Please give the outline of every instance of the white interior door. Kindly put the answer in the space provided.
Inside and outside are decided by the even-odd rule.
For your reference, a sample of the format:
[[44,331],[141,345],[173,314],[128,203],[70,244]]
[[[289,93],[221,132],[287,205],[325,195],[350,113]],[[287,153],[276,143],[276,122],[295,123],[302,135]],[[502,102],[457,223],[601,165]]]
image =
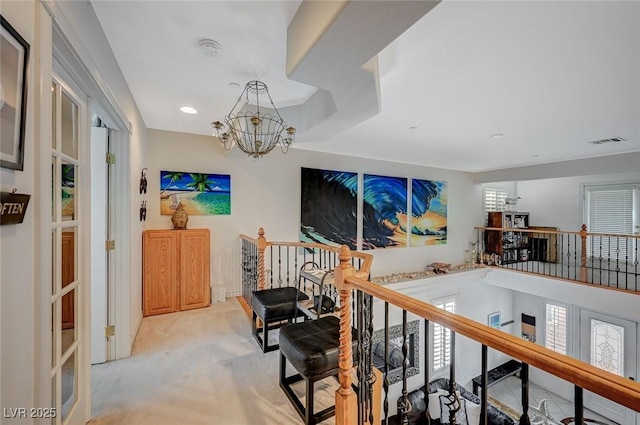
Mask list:
[[[86,286],[89,279],[88,248],[90,229],[88,209],[89,179],[89,159],[86,150],[88,139],[88,126],[86,97],[77,87],[71,88],[71,79],[54,76],[51,88],[52,104],[51,179],[52,183],[51,234],[52,287],[51,306],[52,353],[51,360],[51,406],[57,413],[51,423],[55,425],[74,425],[85,424],[88,418],[86,409],[90,395],[88,374],[89,348],[87,327],[88,321],[88,299]],[[54,70],[58,69],[57,73],[65,73],[54,60]]]
[[103,363],[108,360],[107,338],[104,333],[108,323],[108,300],[107,283],[108,279],[106,241],[108,237],[107,232],[108,208],[108,179],[106,159],[106,154],[108,150],[108,128],[91,127],[91,134],[91,260],[92,264],[91,271],[91,364]]
[[[612,373],[632,379],[637,379],[637,323],[627,320],[613,317],[588,310],[582,309],[580,313],[580,355],[582,360]],[[598,413],[622,425],[636,425],[637,416],[634,411],[586,390],[584,396],[585,407]]]

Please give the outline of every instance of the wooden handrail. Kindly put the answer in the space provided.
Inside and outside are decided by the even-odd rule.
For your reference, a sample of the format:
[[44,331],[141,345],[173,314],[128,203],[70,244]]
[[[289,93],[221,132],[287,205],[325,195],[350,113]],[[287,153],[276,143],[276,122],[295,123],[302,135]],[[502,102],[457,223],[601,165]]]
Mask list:
[[540,369],[627,407],[637,410],[640,405],[640,383],[615,375],[581,361],[557,353],[541,346],[494,329],[488,326],[456,314],[445,311],[425,302],[354,276],[347,276],[345,280],[354,289],[359,290],[383,301],[446,327],[479,343],[495,349]]
[[258,242],[258,240],[257,239],[244,234],[241,234],[239,235],[240,239],[245,240],[252,243],[257,244]]

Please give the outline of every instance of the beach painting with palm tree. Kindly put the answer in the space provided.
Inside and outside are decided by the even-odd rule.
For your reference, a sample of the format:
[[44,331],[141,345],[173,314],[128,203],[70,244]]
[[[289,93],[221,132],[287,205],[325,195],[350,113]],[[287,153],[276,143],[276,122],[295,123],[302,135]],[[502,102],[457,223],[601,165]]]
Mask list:
[[167,171],[160,171],[160,202],[162,215],[172,215],[180,202],[189,215],[229,215],[231,211],[230,184],[230,175],[183,172]]

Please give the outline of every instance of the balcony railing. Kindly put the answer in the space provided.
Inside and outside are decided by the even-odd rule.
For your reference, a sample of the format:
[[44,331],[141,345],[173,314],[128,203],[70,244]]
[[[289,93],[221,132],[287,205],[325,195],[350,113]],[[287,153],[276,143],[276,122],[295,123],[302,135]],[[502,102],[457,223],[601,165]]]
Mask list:
[[[300,289],[304,292],[312,291],[313,286],[307,287],[307,281],[299,282],[299,271],[303,264],[313,261],[320,269],[332,270],[339,264],[338,255],[338,248],[319,244],[270,241],[266,240],[264,229],[260,227],[257,239],[246,235],[240,235],[242,258],[241,262],[242,282],[242,294],[247,305],[251,305],[251,298],[253,291],[261,289],[275,288],[301,285]],[[368,274],[372,261],[372,256],[364,253],[355,253],[352,259],[352,264],[364,273]],[[329,295],[337,293],[334,287],[330,285],[326,289]]]
[[552,230],[476,227],[476,261],[488,265],[512,270],[635,292],[640,292],[640,235],[630,235],[595,233],[588,232],[584,224],[580,232]]
[[[621,377],[510,334],[436,307],[430,304],[369,281],[372,256],[361,252],[352,253],[346,245],[339,248],[315,244],[268,242],[261,228],[258,239],[241,236],[243,243],[243,282],[250,305],[251,291],[260,288],[301,283],[296,276],[296,267],[305,263],[305,255],[312,256],[327,269],[333,269],[333,286],[336,297],[337,314],[340,319],[338,390],[335,395],[335,425],[388,424],[392,413],[389,405],[395,402],[389,395],[391,371],[389,347],[391,338],[401,341],[402,360],[400,370],[402,389],[397,404],[397,423],[407,424],[412,407],[408,397],[409,392],[417,388],[408,388],[409,371],[411,364],[409,315],[417,316],[422,335],[429,335],[433,326],[440,325],[450,332],[451,344],[449,374],[451,405],[450,416],[442,421],[456,425],[455,411],[460,405],[456,390],[456,340],[468,338],[478,345],[477,370],[481,377],[481,425],[488,424],[487,410],[491,407],[487,398],[488,376],[488,351],[493,350],[522,362],[521,378],[522,382],[520,425],[529,425],[529,368],[537,368],[573,385],[575,413],[573,419],[575,425],[584,425],[584,391],[590,391],[627,408],[640,412],[640,383]],[[429,369],[431,348],[429,337],[413,349],[420,349],[424,390],[426,394],[430,380]],[[383,327],[384,365],[379,369],[374,366],[374,323]],[[357,330],[357,359],[352,358],[352,328]],[[400,325],[400,335],[389,335],[390,323]],[[429,397],[425,397],[426,408],[429,409]]]

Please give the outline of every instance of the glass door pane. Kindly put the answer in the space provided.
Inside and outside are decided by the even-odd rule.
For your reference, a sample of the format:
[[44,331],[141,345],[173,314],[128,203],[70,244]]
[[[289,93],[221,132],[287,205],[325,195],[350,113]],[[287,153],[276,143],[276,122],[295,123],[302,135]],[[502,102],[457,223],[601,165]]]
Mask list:
[[78,124],[78,106],[69,96],[66,92],[62,92],[61,113],[61,131],[62,153],[63,153],[75,159],[78,159],[78,135],[79,131]]
[[62,221],[68,221],[75,220],[77,211],[76,193],[75,186],[77,171],[75,165],[66,163],[61,164],[61,189],[60,193],[61,197],[60,201],[62,210]]
[[591,352],[590,363],[594,366],[603,369],[620,376],[624,376],[624,327],[591,318]]
[[62,397],[61,402],[61,415],[63,423],[67,418],[68,414],[78,399],[77,384],[78,366],[76,351],[74,351],[65,362],[61,370],[61,379],[62,383],[61,394]]

